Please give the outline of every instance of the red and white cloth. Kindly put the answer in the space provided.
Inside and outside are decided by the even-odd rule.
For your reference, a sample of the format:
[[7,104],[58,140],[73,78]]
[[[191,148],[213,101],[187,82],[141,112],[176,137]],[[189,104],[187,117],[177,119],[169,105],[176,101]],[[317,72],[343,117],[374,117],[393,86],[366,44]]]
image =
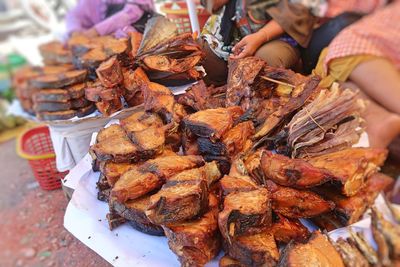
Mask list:
[[349,56],[360,55],[370,55],[388,58],[400,71],[400,0],[397,0],[383,8],[379,9],[374,13],[365,17],[356,23],[343,30],[331,43],[328,48],[328,53],[324,62],[325,70],[333,59]]

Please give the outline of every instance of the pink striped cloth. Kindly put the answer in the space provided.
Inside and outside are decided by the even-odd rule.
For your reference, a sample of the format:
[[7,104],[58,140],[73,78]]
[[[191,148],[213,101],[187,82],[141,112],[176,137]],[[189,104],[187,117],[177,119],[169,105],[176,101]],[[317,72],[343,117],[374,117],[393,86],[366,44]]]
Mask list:
[[328,9],[324,16],[327,17],[334,17],[346,11],[356,12],[361,13],[367,14],[370,13],[383,6],[389,1],[387,0],[329,0],[328,3]]
[[328,65],[333,59],[338,58],[355,55],[361,55],[363,54],[384,57],[392,61],[395,66],[400,70],[400,0],[398,0],[380,9],[374,13],[365,17],[359,21],[345,29],[332,41],[328,48],[328,53],[324,61],[325,69],[326,71]]

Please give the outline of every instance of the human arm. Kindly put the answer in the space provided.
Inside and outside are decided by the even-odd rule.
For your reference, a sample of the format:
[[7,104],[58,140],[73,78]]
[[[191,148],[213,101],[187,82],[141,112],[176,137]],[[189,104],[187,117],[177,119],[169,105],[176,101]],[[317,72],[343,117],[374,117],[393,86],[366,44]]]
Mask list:
[[263,27],[255,33],[245,36],[240,42],[236,44],[232,50],[234,55],[230,55],[232,59],[238,59],[250,56],[253,56],[260,46],[269,41],[276,38],[284,33],[283,29],[275,20],[271,20]]
[[137,5],[133,4],[126,4],[124,8],[120,11],[115,14],[96,24],[94,28],[99,35],[106,35],[111,34],[115,32],[119,29],[121,29],[139,20],[145,12]]

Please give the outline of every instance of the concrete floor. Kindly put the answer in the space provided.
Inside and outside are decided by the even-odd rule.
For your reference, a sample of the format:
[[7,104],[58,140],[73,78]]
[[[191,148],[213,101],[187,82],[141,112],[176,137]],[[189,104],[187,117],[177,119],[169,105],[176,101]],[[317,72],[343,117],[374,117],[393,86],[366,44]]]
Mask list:
[[65,230],[63,226],[63,218],[67,202],[62,190],[48,191],[41,190],[34,178],[27,161],[18,157],[15,152],[15,140],[0,144],[0,262],[0,266],[33,266],[37,267],[56,266],[74,267],[79,266],[92,266],[101,267],[110,265],[94,252],[85,246]]

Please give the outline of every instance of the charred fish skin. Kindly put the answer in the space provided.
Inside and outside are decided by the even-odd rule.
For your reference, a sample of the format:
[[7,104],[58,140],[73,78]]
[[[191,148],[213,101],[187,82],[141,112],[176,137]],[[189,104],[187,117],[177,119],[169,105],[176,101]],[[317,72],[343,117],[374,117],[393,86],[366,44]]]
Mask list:
[[372,219],[375,223],[377,227],[377,228],[382,234],[389,248],[389,253],[391,257],[391,259],[400,259],[400,226],[396,225],[393,224],[386,220],[380,212],[374,207],[372,209]]
[[350,227],[349,230],[351,236],[348,240],[350,244],[354,244],[363,255],[368,260],[369,264],[374,266],[378,264],[379,262],[378,256],[376,252],[368,243],[365,239],[362,233],[358,232],[354,232]]

